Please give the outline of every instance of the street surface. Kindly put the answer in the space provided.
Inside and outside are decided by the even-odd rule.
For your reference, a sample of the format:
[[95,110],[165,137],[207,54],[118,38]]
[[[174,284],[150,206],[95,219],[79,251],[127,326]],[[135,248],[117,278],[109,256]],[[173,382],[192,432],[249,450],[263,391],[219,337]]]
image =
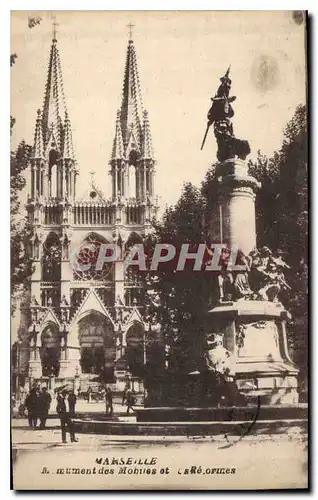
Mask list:
[[[235,436],[227,437],[223,435],[203,437],[167,436],[136,436],[77,434],[78,442],[62,444],[58,418],[52,418],[47,421],[47,430],[29,430],[27,419],[12,419],[12,445],[14,485],[15,489],[94,489],[98,490],[121,489],[207,489],[302,488],[307,486],[307,440],[298,428],[291,428],[283,435],[249,435],[240,440]],[[84,403],[76,410],[91,412],[101,412],[104,408],[102,403]],[[135,416],[125,416],[125,407],[116,404],[115,411],[120,421],[135,421]],[[230,474],[223,472],[232,470],[236,473]],[[120,466],[123,461],[131,465]],[[107,467],[103,463],[106,459]],[[146,465],[155,462],[152,466]]]

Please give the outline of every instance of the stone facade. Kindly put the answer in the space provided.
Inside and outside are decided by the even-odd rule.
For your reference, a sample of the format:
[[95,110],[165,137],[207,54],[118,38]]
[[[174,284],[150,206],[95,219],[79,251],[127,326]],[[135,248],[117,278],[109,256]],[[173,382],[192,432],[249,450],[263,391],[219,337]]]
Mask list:
[[105,379],[122,387],[127,377],[134,376],[133,363],[143,364],[147,355],[147,339],[151,332],[144,320],[143,286],[137,275],[128,267],[125,272],[123,258],[98,271],[93,264],[87,272],[74,268],[74,255],[83,254],[93,246],[98,249],[102,243],[116,243],[123,254],[134,244],[142,242],[149,233],[158,208],[154,193],[155,164],[147,111],[143,109],[135,48],[131,38],[128,43],[121,109],[117,113],[114,141],[109,164],[112,189],[112,197],[107,200],[92,178],[84,197],[77,197],[77,180],[79,171],[73,147],[71,122],[66,107],[58,43],[55,36],[51,46],[43,109],[38,111],[35,129],[33,162],[29,165],[31,182],[27,205],[28,220],[33,226],[32,254],[34,271],[30,281],[29,295],[22,305],[19,332],[19,374],[30,381],[53,376],[61,383],[104,373]]

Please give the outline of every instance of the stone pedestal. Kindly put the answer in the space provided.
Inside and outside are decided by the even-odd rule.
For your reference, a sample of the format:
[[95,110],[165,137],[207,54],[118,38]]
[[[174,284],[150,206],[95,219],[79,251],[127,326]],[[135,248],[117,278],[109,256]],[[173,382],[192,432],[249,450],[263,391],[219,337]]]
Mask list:
[[39,347],[37,346],[33,346],[30,348],[29,369],[29,374],[28,374],[30,378],[38,379],[42,377],[42,365],[40,355]]
[[42,377],[42,367],[41,360],[39,359],[30,359],[29,364],[29,376],[32,378],[38,379]]
[[256,192],[260,185],[256,179],[248,174],[248,168],[246,162],[238,159],[230,159],[221,163],[216,167],[217,187],[217,200],[210,221],[210,229],[211,241],[215,243],[224,243],[230,246],[235,245],[245,253],[249,253],[256,245],[255,208],[255,202]]
[[233,303],[223,303],[209,311],[213,332],[224,335],[224,347],[232,353],[236,361],[235,365],[236,381],[238,387],[247,397],[260,396],[263,404],[294,404],[298,403],[297,379],[298,371],[288,354],[285,324],[289,315],[282,305],[274,302],[241,300]]
[[[297,381],[298,371],[289,356],[288,352],[285,327],[285,323],[288,318],[288,313],[280,303],[269,302],[258,300],[247,300],[241,299],[232,303],[222,303],[211,311],[211,331],[224,335],[224,347],[232,353],[236,362],[236,380],[239,390],[247,395],[260,395],[264,404],[293,404],[298,402]],[[210,221],[210,234],[212,242],[227,244],[230,248],[234,245],[246,255],[256,247],[255,200],[257,191],[260,186],[259,182],[248,174],[247,162],[236,159],[229,159],[218,164],[215,172],[217,181],[216,199]]]
[[59,378],[74,378],[77,374],[81,372],[80,365],[80,349],[76,347],[71,347],[67,346],[65,353],[65,359],[60,359],[60,367]]

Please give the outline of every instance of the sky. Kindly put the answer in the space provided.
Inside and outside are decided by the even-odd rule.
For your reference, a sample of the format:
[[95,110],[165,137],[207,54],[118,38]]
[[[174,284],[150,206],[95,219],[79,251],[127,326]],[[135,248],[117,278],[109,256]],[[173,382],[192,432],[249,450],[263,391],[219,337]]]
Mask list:
[[[95,171],[95,182],[106,196],[110,196],[111,188],[108,165],[115,129],[116,111],[120,106],[128,37],[128,22],[134,24],[133,33],[144,105],[148,111],[156,160],[155,190],[161,207],[178,202],[184,180],[199,186],[210,164],[216,161],[216,142],[211,129],[204,150],[200,149],[206,126],[206,116],[213,96],[227,67],[231,64],[232,92],[237,98],[234,104],[235,115],[233,121],[235,136],[249,141],[251,148],[250,158],[255,158],[258,150],[269,156],[281,146],[284,126],[292,117],[297,105],[306,103],[305,32],[304,23],[296,23],[290,11],[242,11],[110,12],[101,11],[97,12],[54,11],[58,25],[57,34],[68,110],[72,125],[74,145],[80,173],[77,191],[78,197],[86,191],[91,171]],[[12,149],[23,139],[32,145],[37,109],[42,108],[52,34],[52,12],[32,13],[42,17],[42,23],[30,30],[27,22],[28,12],[13,12],[11,27],[11,52],[19,56],[11,70],[11,113],[16,119],[12,140]]]

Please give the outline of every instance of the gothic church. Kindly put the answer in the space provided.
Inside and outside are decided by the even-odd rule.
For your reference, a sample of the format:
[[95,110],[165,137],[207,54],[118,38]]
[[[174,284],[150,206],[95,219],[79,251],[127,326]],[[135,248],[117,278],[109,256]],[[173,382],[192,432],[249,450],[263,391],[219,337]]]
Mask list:
[[129,266],[125,272],[123,261],[119,259],[113,265],[97,270],[92,266],[85,272],[72,267],[72,252],[93,244],[96,248],[103,243],[117,242],[124,249],[141,242],[149,233],[158,208],[154,193],[155,164],[147,111],[143,108],[135,48],[131,35],[128,42],[121,107],[117,113],[114,140],[109,162],[112,191],[111,199],[105,199],[93,178],[84,197],[77,197],[77,180],[79,172],[72,140],[72,128],[63,87],[63,80],[57,39],[55,34],[51,45],[43,109],[38,110],[35,127],[33,160],[30,166],[31,187],[27,202],[28,219],[33,227],[32,255],[34,271],[31,278],[29,299],[22,305],[19,332],[19,376],[23,378],[22,384],[54,379],[56,384],[76,383],[83,386],[99,376],[120,390],[129,378],[141,384],[140,367],[146,363],[149,328],[144,319],[144,289],[136,273]]

